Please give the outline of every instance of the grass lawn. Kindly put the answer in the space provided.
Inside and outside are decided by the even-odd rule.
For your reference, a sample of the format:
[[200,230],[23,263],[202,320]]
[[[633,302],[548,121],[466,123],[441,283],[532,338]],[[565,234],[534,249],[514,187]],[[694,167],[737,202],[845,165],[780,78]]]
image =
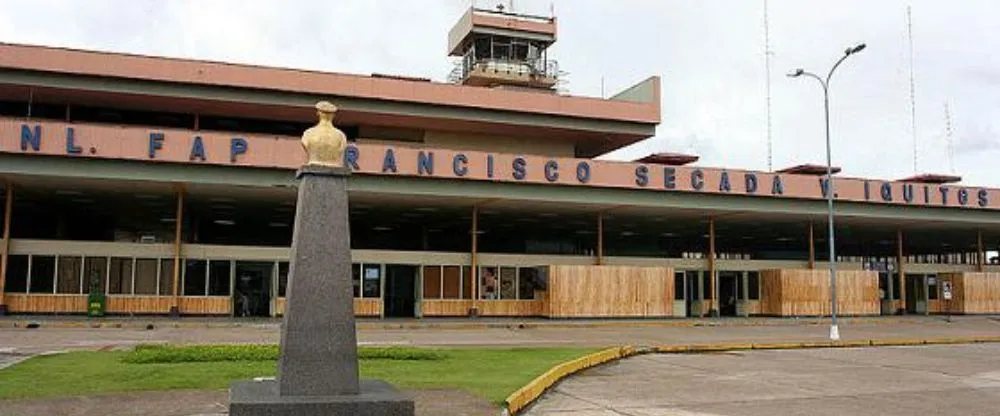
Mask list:
[[[126,352],[73,352],[65,354],[33,358],[0,372],[0,399],[34,398],[82,395],[149,390],[188,389],[227,389],[233,381],[275,375],[276,361],[234,361],[134,364],[123,362]],[[362,377],[383,379],[401,388],[456,388],[466,390],[499,405],[511,393],[556,364],[596,351],[592,349],[547,348],[511,348],[507,349],[435,349],[444,353],[444,357],[436,360],[407,360],[365,359],[360,361]]]

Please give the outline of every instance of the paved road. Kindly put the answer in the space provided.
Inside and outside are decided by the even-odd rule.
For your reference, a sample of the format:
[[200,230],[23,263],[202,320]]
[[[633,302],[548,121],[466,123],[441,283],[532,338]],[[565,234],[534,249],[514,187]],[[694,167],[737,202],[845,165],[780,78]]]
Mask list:
[[541,398],[526,414],[534,416],[618,416],[676,415],[681,416],[758,415],[974,415],[997,414],[1000,410],[1000,344],[973,344],[939,346],[850,349],[769,350],[705,354],[665,354],[640,356],[585,371],[564,381]]
[[[829,327],[822,325],[788,325],[783,321],[774,321],[774,325],[748,326],[731,325],[687,327],[662,326],[536,327],[523,329],[486,327],[461,329],[422,328],[404,329],[378,328],[359,331],[358,340],[363,345],[468,346],[569,346],[602,347],[621,345],[668,345],[721,342],[806,341],[827,340]],[[27,354],[57,350],[127,348],[137,343],[172,343],[177,344],[220,343],[278,343],[280,326],[275,324],[202,328],[197,327],[179,328],[159,327],[153,330],[104,328],[0,328],[0,356],[5,349]],[[842,339],[938,337],[956,337],[990,335],[1000,335],[1000,321],[984,317],[963,317],[948,323],[935,316],[898,323],[867,322],[840,325]]]

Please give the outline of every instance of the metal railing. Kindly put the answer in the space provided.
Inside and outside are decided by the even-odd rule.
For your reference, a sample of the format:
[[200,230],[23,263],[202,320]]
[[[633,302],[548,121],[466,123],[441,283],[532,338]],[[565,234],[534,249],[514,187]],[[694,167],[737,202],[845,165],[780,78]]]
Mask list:
[[557,60],[533,59],[519,60],[488,58],[476,58],[472,53],[466,55],[456,63],[449,77],[449,82],[458,83],[466,79],[473,70],[523,76],[530,76],[540,78],[550,78],[558,81],[559,73]]

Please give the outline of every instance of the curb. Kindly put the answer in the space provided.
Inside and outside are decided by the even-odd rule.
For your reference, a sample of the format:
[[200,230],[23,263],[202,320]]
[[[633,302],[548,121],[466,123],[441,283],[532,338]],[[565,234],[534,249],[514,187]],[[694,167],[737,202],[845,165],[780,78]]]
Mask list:
[[[357,322],[357,330],[403,330],[424,329],[447,330],[498,329],[535,329],[558,328],[562,329],[613,328],[653,328],[732,327],[814,326],[828,324],[825,320],[782,318],[747,319],[733,318],[712,321],[677,318],[668,320],[630,321],[617,321],[613,320],[590,322],[556,321],[468,322],[435,322],[431,321],[400,323],[378,322]],[[226,321],[220,322],[207,322],[159,319],[87,320],[50,320],[43,319],[20,319],[0,320],[0,329],[7,328],[103,329],[135,329],[150,330],[158,328],[182,329],[187,328],[205,329],[280,326],[280,320],[253,322]],[[844,324],[869,325],[889,325],[927,322],[920,319],[902,319],[890,317],[859,317]]]
[[669,345],[646,348],[627,346],[611,348],[556,365],[507,397],[503,405],[502,414],[506,416],[515,415],[530,405],[555,384],[571,375],[588,368],[637,355],[654,353],[671,354],[758,350],[781,350],[835,348],[853,348],[899,346],[1000,343],[1000,336],[974,336],[972,337],[912,338],[878,339],[823,341],[785,342],[696,344],[686,345]]
[[670,345],[653,347],[652,351],[656,353],[690,353],[757,350],[785,350],[831,348],[853,348],[897,346],[941,345],[958,344],[995,343],[1000,342],[1000,336],[974,336],[972,337],[915,338],[866,339],[858,340],[785,342],[741,343],[701,344],[681,345]]
[[504,403],[504,414],[513,415],[533,402],[552,386],[561,380],[581,370],[609,362],[619,360],[639,353],[636,349],[630,346],[623,346],[607,349],[556,365],[507,397]]

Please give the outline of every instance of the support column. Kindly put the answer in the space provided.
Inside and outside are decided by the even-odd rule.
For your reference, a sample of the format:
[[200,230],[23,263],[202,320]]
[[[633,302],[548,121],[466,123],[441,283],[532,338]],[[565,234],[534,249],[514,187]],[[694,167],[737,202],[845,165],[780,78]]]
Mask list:
[[810,269],[815,269],[815,256],[814,233],[814,226],[812,221],[810,220],[808,230],[808,251],[809,249],[808,268]]
[[7,315],[7,307],[4,296],[5,292],[6,276],[8,261],[10,243],[10,237],[12,213],[12,209],[14,185],[7,181],[5,189],[4,225],[4,229],[2,237],[3,252],[0,256],[0,316]]
[[604,250],[603,249],[603,212],[599,212],[597,219],[597,239],[596,262],[597,265],[603,265]]
[[984,272],[984,265],[985,253],[984,249],[983,238],[981,230],[977,231],[977,272]]
[[179,186],[177,192],[177,200],[175,214],[175,230],[174,253],[174,259],[172,281],[172,289],[173,301],[169,313],[173,317],[179,317],[180,313],[179,306],[180,281],[181,269],[183,216],[184,198],[185,193],[183,187]]
[[718,316],[717,297],[716,270],[715,259],[716,255],[715,250],[715,227],[714,218],[709,219],[709,251],[708,258],[709,280],[709,291],[711,298],[709,302],[710,307],[709,314],[710,316],[714,317]]
[[478,252],[478,218],[479,208],[478,203],[473,205],[471,227],[471,260],[472,282],[473,287],[471,292],[473,299],[473,306],[469,313],[470,316],[477,316],[479,311],[479,285],[478,260],[477,256]]
[[742,282],[742,292],[740,295],[743,301],[744,307],[742,317],[749,317],[749,274],[747,271],[743,271],[741,276]]
[[[901,308],[905,314],[906,306],[906,289],[905,266],[903,251],[903,246],[904,242],[902,229],[897,229],[897,271],[899,278],[899,297]],[[890,278],[892,277],[890,273]]]

